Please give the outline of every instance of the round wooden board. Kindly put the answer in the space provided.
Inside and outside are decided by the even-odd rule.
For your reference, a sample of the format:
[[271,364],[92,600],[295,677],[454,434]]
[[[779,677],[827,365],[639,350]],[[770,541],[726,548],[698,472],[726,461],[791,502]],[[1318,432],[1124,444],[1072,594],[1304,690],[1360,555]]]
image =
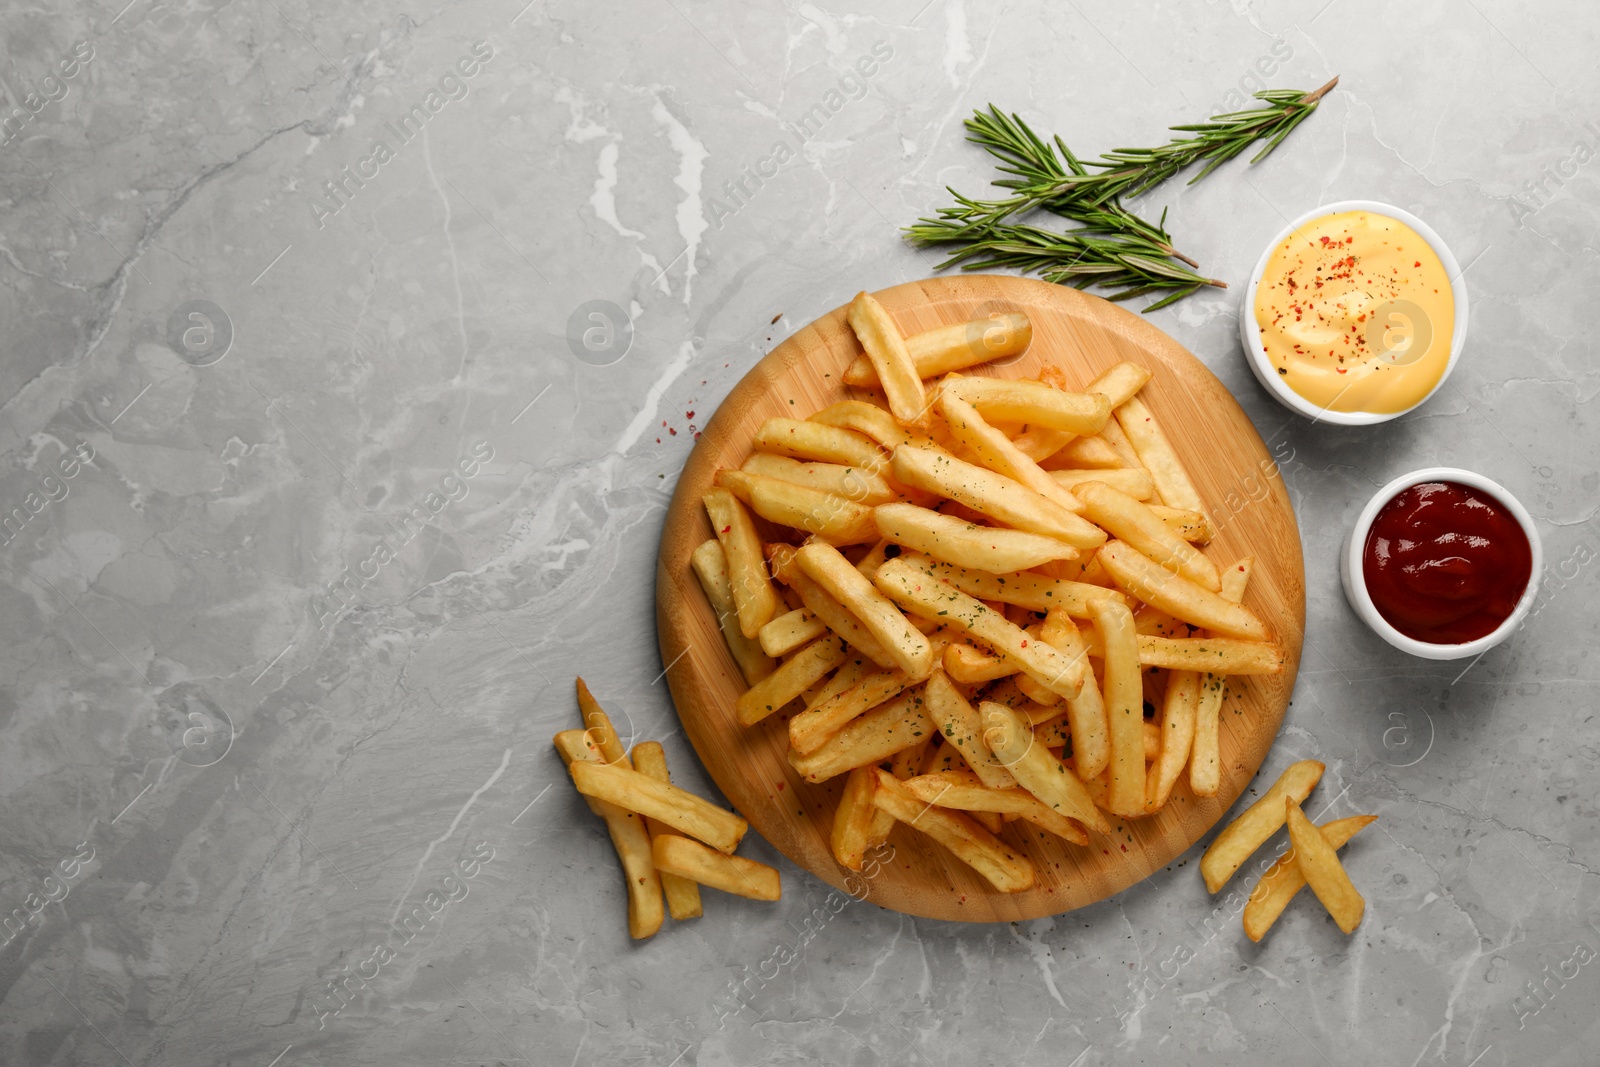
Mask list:
[[[1219,796],[1201,799],[1189,792],[1186,772],[1165,809],[1154,817],[1113,823],[1113,833],[1082,847],[1005,827],[1002,837],[1032,858],[1040,873],[1032,890],[1006,895],[925,835],[898,824],[889,840],[895,853],[869,880],[866,900],[917,916],[966,921],[1017,921],[1060,913],[1104,899],[1158,871],[1205,834],[1250,782],[1276,736],[1293,687],[1304,623],[1304,574],[1298,529],[1286,491],[1262,440],[1226,388],[1177,342],[1134,313],[1069,288],[1008,276],[970,275],[911,282],[875,294],[906,335],[1008,309],[1025,312],[1034,326],[1031,348],[1007,366],[970,371],[1004,377],[1034,377],[1045,363],[1059,364],[1071,381],[1086,383],[1119,360],[1143,364],[1154,373],[1142,392],[1206,501],[1219,533],[1206,552],[1220,564],[1251,555],[1257,561],[1245,600],[1286,648],[1288,666],[1280,676],[1229,679],[1220,737],[1223,766]],[[719,468],[741,465],[760,422],[774,416],[803,418],[847,396],[867,395],[839,385],[841,372],[861,350],[840,307],[791,336],[753,368],[720,406],[685,465],[668,512],[659,553],[656,590],[658,637],[669,683],[685,732],[719,789],[757,831],[799,866],[843,890],[847,873],[832,857],[828,837],[844,775],[818,786],[805,783],[788,763],[786,720],[775,715],[752,729],[738,725],[733,704],[745,687],[688,561],[695,546],[713,536],[701,500]]]

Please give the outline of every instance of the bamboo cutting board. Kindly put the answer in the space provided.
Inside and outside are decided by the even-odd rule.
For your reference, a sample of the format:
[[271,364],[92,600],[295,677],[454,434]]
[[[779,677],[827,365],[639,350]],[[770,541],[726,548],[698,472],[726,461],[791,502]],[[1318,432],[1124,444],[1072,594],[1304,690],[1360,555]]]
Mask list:
[[[1298,530],[1287,494],[1262,440],[1223,384],[1179,344],[1136,314],[1069,288],[1010,276],[970,275],[907,283],[875,294],[906,335],[1003,311],[1023,311],[1033,323],[1032,346],[1005,366],[973,369],[965,373],[1032,378],[1046,362],[1058,364],[1072,381],[1084,384],[1118,361],[1139,362],[1154,373],[1141,394],[1163,426],[1209,509],[1219,533],[1205,551],[1220,565],[1249,554],[1257,560],[1244,603],[1264,619],[1287,653],[1286,670],[1279,676],[1229,679],[1221,726],[1222,773],[1220,795],[1202,800],[1189,792],[1187,770],[1163,812],[1136,821],[1112,818],[1112,835],[1093,834],[1086,848],[1006,826],[1001,837],[1034,860],[1039,879],[1026,893],[1004,894],[928,837],[899,824],[889,839],[894,854],[867,881],[866,900],[908,914],[949,920],[1014,922],[1059,913],[1100,901],[1158,871],[1206,833],[1249,784],[1276,736],[1293,687],[1304,623],[1304,575]],[[861,351],[840,307],[791,336],[752,369],[719,407],[685,465],[667,515],[657,567],[657,634],[671,690],[686,733],[719,789],[756,830],[792,861],[836,887],[861,893],[862,877],[836,864],[828,847],[831,822],[845,776],[815,786],[804,782],[788,763],[786,716],[775,715],[750,729],[738,724],[733,704],[745,687],[688,561],[694,548],[713,535],[700,500],[718,469],[742,464],[759,423],[772,416],[805,417],[843,398],[869,395],[839,384],[843,370]]]

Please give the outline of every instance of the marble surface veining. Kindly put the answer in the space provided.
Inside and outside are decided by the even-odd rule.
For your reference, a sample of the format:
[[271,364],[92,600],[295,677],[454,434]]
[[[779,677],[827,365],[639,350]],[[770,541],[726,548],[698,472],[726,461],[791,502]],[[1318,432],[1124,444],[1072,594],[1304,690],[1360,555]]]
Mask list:
[[[189,3],[115,0],[1,11],[0,322],[0,885],[0,1062],[10,1065],[745,1064],[1593,1064],[1600,1055],[1600,890],[1597,553],[1600,91],[1593,6],[1568,2],[1315,0],[1217,3],[731,2]],[[1279,456],[1306,546],[1309,628],[1294,701],[1264,775],[1306,756],[1328,763],[1310,813],[1381,815],[1345,853],[1368,916],[1349,939],[1304,894],[1260,946],[1242,937],[1237,893],[1208,898],[1191,861],[1089,909],[1025,924],[956,926],[847,903],[754,838],[743,851],[781,867],[786,893],[774,906],[707,892],[706,917],[631,944],[611,845],[566,779],[548,738],[576,722],[570,678],[582,672],[630,735],[662,739],[679,781],[715,796],[675,719],[654,637],[652,567],[665,506],[697,428],[762,353],[851,294],[932,274],[936,256],[903,245],[896,228],[993,176],[960,119],[991,100],[1088,152],[1152,142],[1261,86],[1313,88],[1337,73],[1342,84],[1272,158],[1146,198],[1208,272],[1230,283],[1150,316],[1222,377]],[[1254,383],[1235,340],[1239,292],[1260,250],[1288,217],[1352,196],[1396,203],[1430,222],[1463,263],[1473,317],[1461,367],[1426,406],[1379,429],[1342,429],[1292,417]],[[1410,660],[1367,632],[1342,600],[1334,554],[1366,497],[1395,474],[1433,463],[1472,468],[1506,484],[1536,516],[1548,563],[1538,610],[1513,640],[1470,664]]]

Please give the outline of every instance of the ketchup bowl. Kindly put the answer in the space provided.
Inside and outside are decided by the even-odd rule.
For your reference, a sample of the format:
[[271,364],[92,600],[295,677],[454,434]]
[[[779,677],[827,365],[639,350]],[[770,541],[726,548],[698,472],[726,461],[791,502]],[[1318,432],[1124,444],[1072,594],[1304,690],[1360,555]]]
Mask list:
[[1388,483],[1371,498],[1355,523],[1341,559],[1341,580],[1351,608],[1373,630],[1397,649],[1425,659],[1448,660],[1477,656],[1505,640],[1528,615],[1534,603],[1543,566],[1542,546],[1531,516],[1515,497],[1493,480],[1464,469],[1437,467],[1414,471]]

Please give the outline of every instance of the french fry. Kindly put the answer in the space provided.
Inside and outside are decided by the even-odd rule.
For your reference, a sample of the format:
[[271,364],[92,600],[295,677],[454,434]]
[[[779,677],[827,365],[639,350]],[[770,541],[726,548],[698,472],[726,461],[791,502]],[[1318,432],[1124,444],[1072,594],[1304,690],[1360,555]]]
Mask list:
[[805,607],[824,622],[829,629],[883,668],[894,668],[897,664],[882,645],[849,611],[803,571],[796,558],[796,548],[785,544],[772,544],[767,549],[774,575],[799,595]]
[[873,509],[877,532],[890,541],[956,565],[997,573],[1009,573],[1025,570],[1053,560],[1075,558],[1079,551],[1062,540],[1028,532],[978,525],[908,503],[891,503]]
[[1111,541],[1096,551],[1096,557],[1119,586],[1139,599],[1188,623],[1224,635],[1248,640],[1265,641],[1268,637],[1265,626],[1256,615],[1240,605],[1229,603],[1217,594],[1163,568],[1160,564],[1120,541]]
[[1033,426],[1042,426],[1081,435],[1098,434],[1110,417],[1111,408],[1107,397],[1097,393],[1075,393],[1058,390],[1042,383],[1016,379],[999,379],[983,377],[958,377],[942,386],[973,406],[989,420],[1013,420]]
[[903,560],[887,561],[879,570],[874,580],[875,585],[904,608],[928,618],[938,619],[955,630],[976,638],[1050,690],[1064,697],[1076,696],[1088,671],[1086,659],[1070,660],[1047,643],[1029,639],[1027,633],[976,599],[933,580]]
[[[669,915],[677,921],[698,917],[704,913],[697,883],[672,873],[660,872],[660,879]],[[663,747],[657,741],[644,741],[635,745],[631,756],[637,771],[658,781],[671,784]],[[660,836],[676,833],[669,828],[650,819],[645,819],[652,842]]]
[[577,677],[576,682],[576,694],[586,734],[595,744],[600,754],[602,762],[629,765],[624,747],[609,717],[592,695],[582,677]]
[[737,699],[735,706],[737,716],[743,725],[753,725],[780,709],[819,681],[848,657],[848,650],[844,641],[836,636],[830,635],[818,639],[800,650],[765,679],[750,688]]
[[752,520],[741,501],[725,488],[712,488],[702,498],[713,530],[724,551],[732,596],[737,609],[740,631],[746,639],[754,640],[762,627],[778,613],[781,602],[767,577],[759,538]]
[[[1134,364],[1124,362],[1116,365],[1093,380],[1083,391],[1105,395],[1112,410],[1137,393],[1151,375],[1149,371]],[[1074,435],[1066,431],[1040,427],[1029,430],[1016,439],[1018,449],[1035,461],[1043,460],[1075,442]],[[1116,455],[1105,442],[1099,441],[1111,455]],[[1123,463],[1117,462],[1104,465],[1120,467]],[[1051,382],[1065,386],[1064,382]]]
[[1145,809],[1152,813],[1163,808],[1191,755],[1200,690],[1201,676],[1195,671],[1172,671],[1168,678],[1159,731],[1159,752],[1147,775]]
[[1108,420],[1105,426],[1101,428],[1099,435],[1124,461],[1128,467],[1143,469],[1137,453],[1117,419],[1113,417]]
[[[1243,925],[1246,936],[1258,943],[1307,881],[1297,861],[1297,854],[1292,847],[1263,875],[1252,892],[1243,912]],[[1331,821],[1316,829],[1332,849],[1337,850],[1362,829],[1378,819],[1376,815],[1361,815]]]
[[[1227,673],[1245,673],[1241,671],[1215,668],[1209,664],[1201,679],[1201,694],[1196,715],[1196,728],[1190,765],[1190,789],[1198,796],[1211,796],[1216,794],[1220,786],[1220,748],[1219,743],[1220,711],[1225,691]],[[1220,596],[1233,604],[1241,602],[1253,565],[1253,558],[1248,556],[1222,571]],[[1282,669],[1282,650],[1278,650],[1278,672]]]
[[841,496],[790,482],[725,469],[717,472],[715,479],[718,486],[731,492],[763,518],[769,521],[807,531],[819,539],[835,545],[856,544],[876,540],[877,532],[872,519],[872,509]]
[[849,306],[847,318],[876,374],[887,399],[891,413],[901,425],[925,426],[929,420],[925,390],[917,367],[898,328],[888,313],[874,297],[863,291],[858,294]]
[[1020,786],[1057,813],[1076,820],[1102,834],[1110,831],[1109,825],[1092,800],[1082,781],[1051,754],[1045,746],[1037,742],[1028,724],[1012,709],[991,701],[980,703],[979,714],[984,726],[984,739],[996,756],[1011,772]]
[[1069,511],[1075,511],[1081,506],[1071,493],[1057,484],[1051,476],[1020,450],[1001,432],[988,424],[972,406],[948,390],[941,389],[937,405],[951,433],[985,467],[1024,485]]
[[1072,492],[1084,503],[1087,516],[1113,536],[1123,541],[1169,570],[1173,570],[1213,593],[1220,588],[1220,577],[1216,566],[1202,553],[1172,531],[1164,521],[1138,500],[1102,482],[1089,481],[1076,486]]
[[1141,398],[1133,396],[1115,409],[1116,418],[1138,455],[1141,465],[1149,470],[1156,486],[1159,502],[1171,507],[1206,513],[1201,498],[1153,414]]
[[811,612],[803,608],[798,608],[777,617],[762,627],[758,636],[762,651],[770,657],[780,657],[827,633],[827,626]]
[[834,815],[830,836],[830,845],[836,861],[846,868],[858,871],[862,869],[871,834],[874,813],[878,810],[872,801],[877,787],[875,770],[867,765],[852,770],[849,774]]
[[1116,814],[1130,817],[1144,813],[1145,765],[1143,750],[1143,683],[1132,616],[1126,605],[1104,600],[1095,601],[1096,626],[1101,636],[1104,661],[1103,697],[1105,705],[1110,748],[1108,768],[1109,776],[1108,809]]
[[890,451],[903,445],[918,447],[937,447],[930,438],[921,434],[913,434],[897,423],[890,412],[877,405],[857,400],[844,400],[836,403],[810,416],[809,421],[850,430],[873,440],[883,449]]
[[973,772],[957,770],[923,775],[905,781],[906,789],[926,803],[976,813],[1015,814],[1074,844],[1085,845],[1089,842],[1086,833],[1069,819],[1045,804],[1032,794],[1021,788],[993,789],[987,787]]
[[[1093,674],[1089,671],[1079,694],[1066,700],[1066,714],[1076,764],[1082,779],[1097,777],[1110,763],[1110,746],[1106,710],[1101,690]],[[1081,635],[1066,608],[1052,608],[1039,632],[1040,637],[1074,662],[1081,660],[1088,654]]]
[[[1052,451],[1047,457],[1051,470],[1062,469],[1101,469],[1108,470],[1123,469],[1127,462],[1102,436],[1096,436],[1074,438],[1058,449]],[[1031,445],[1034,430],[1019,436],[1016,442],[1020,452]],[[1041,433],[1056,433],[1059,431],[1037,431]]]
[[999,840],[969,817],[924,803],[891,774],[880,769],[877,773],[879,787],[874,796],[875,804],[901,821],[927,834],[987,879],[1001,892],[1020,892],[1034,885],[1036,870],[1031,861]]
[[1126,603],[1124,594],[1098,586],[1049,577],[1036,572],[1001,574],[960,566],[917,553],[902,553],[900,558],[932,577],[981,600],[996,601],[1037,612],[1060,608],[1075,618],[1091,618],[1091,600],[1105,597]]
[[791,751],[788,755],[791,765],[809,782],[818,783],[861,766],[877,763],[930,737],[933,727],[925,709],[921,688],[913,688],[855,719],[828,739],[814,752],[803,755]]
[[769,418],[757,429],[752,445],[753,450],[804,460],[817,461],[875,472],[886,466],[888,458],[875,442],[850,430],[814,421],[783,418]]
[[765,452],[753,452],[740,468],[743,473],[785,481],[844,498],[869,507],[897,499],[897,494],[881,476],[864,467],[822,462],[810,462]]
[[1147,719],[1143,724],[1143,753],[1146,764],[1152,762],[1159,756],[1161,740],[1160,728],[1153,722]]
[[1013,529],[1057,538],[1079,548],[1095,548],[1105,540],[1104,533],[1054,500],[1043,496],[1009,477],[938,451],[903,446],[896,449],[892,462],[893,475],[900,482],[958,502]]
[[[1198,637],[1174,638],[1149,635],[1137,635],[1140,666],[1165,668],[1172,670],[1206,670],[1221,675],[1268,675],[1281,673],[1286,658],[1282,647],[1271,641],[1247,641],[1231,638]],[[1084,634],[1090,656],[1101,656],[1102,648],[1097,634]]]
[[714,612],[728,649],[746,685],[752,685],[769,675],[777,667],[774,659],[763,651],[758,641],[744,637],[733,597],[725,553],[719,541],[712,539],[700,544],[691,555],[691,565]]
[[925,636],[912,626],[899,609],[835,549],[829,545],[813,543],[799,549],[795,558],[802,570],[852,613],[883,647],[898,668],[914,681],[925,679],[935,664],[932,649]]
[[781,879],[777,869],[746,858],[724,854],[684,837],[670,835],[654,839],[653,858],[657,869],[732,894],[763,901],[778,901],[781,896]]
[[1202,857],[1200,869],[1209,892],[1216,893],[1257,849],[1283,825],[1286,816],[1285,797],[1297,804],[1304,801],[1323,773],[1325,764],[1314,760],[1302,760],[1290,765],[1267,792],[1233,821],[1215,838]]
[[628,767],[575,761],[567,768],[580,792],[653,819],[726,853],[732,853],[748,829],[748,822],[738,815],[668,783],[659,782]]
[[827,739],[854,719],[875,707],[897,696],[914,682],[902,671],[895,670],[870,674],[843,692],[791,718],[789,722],[790,746],[796,752],[803,755],[816,751]]
[[1215,532],[1208,519],[1203,513],[1173,508],[1154,503],[1147,503],[1152,512],[1162,519],[1174,533],[1191,543],[1206,544],[1214,538]]
[[[652,842],[643,816],[593,797],[584,796],[591,809],[602,817],[624,873],[629,897],[628,923],[630,936],[636,939],[648,938],[658,931],[664,919],[661,879],[652,859]],[[569,730],[556,734],[555,741],[557,751],[570,771],[573,766],[592,761],[592,765],[603,766],[600,750],[586,741],[589,730]]]
[[1307,818],[1296,801],[1292,797],[1285,798],[1286,818],[1291,844],[1296,854],[1295,861],[1306,881],[1343,933],[1349,935],[1357,928],[1364,914],[1365,900],[1354,886],[1339,860],[1335,848]]
[[945,649],[942,660],[943,669],[952,680],[964,685],[978,685],[1017,673],[1020,669],[1014,662],[963,642],[952,642]]
[[994,789],[1007,789],[1016,785],[1015,777],[996,757],[983,738],[983,727],[977,711],[941,671],[934,671],[925,687],[926,705],[935,727],[945,738],[945,748],[954,750],[985,786]]
[[845,662],[839,666],[823,685],[808,697],[807,708],[814,708],[844,692],[876,670],[876,665],[859,652],[852,652]]
[[1068,469],[1050,470],[1050,474],[1057,483],[1070,490],[1086,482],[1095,481],[1104,483],[1140,501],[1148,500],[1154,494],[1154,484],[1148,472],[1141,468],[1113,468],[1100,470]]
[[[989,318],[946,326],[905,337],[905,343],[920,377],[926,379],[1019,353],[1027,348],[1031,339],[1031,326],[1025,314],[1018,313],[999,313]],[[878,375],[867,356],[859,356],[849,365],[843,376],[844,383],[851,386],[872,388],[879,386]]]

